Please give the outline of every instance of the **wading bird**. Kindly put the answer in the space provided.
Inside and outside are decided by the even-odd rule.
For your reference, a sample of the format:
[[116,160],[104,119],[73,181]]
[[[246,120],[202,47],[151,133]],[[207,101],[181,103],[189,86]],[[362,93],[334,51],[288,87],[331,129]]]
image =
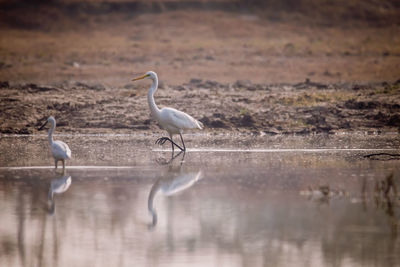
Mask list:
[[42,130],[47,123],[51,124],[50,130],[49,128],[48,136],[50,147],[51,152],[54,159],[55,165],[55,169],[57,169],[57,167],[58,161],[62,161],[63,165],[63,169],[65,172],[65,160],[71,158],[71,151],[67,144],[61,141],[53,141],[53,132],[56,126],[56,122],[53,116],[50,116],[47,120],[38,130]]
[[[154,98],[154,94],[158,87],[158,78],[156,73],[152,71],[148,71],[145,75],[135,78],[132,81],[148,78],[152,80],[152,84],[148,91],[147,99],[152,116],[158,122],[161,127],[167,131],[170,137],[162,137],[156,140],[156,144],[163,145],[167,141],[171,142],[172,150],[174,150],[174,146],[178,147],[181,151],[187,151],[183,140],[182,135],[183,130],[188,129],[192,129],[196,128],[201,129],[203,128],[203,124],[199,121],[195,119],[191,116],[181,111],[171,108],[167,107],[159,109],[155,103]],[[172,138],[174,134],[179,134],[180,136],[183,148],[174,142]]]

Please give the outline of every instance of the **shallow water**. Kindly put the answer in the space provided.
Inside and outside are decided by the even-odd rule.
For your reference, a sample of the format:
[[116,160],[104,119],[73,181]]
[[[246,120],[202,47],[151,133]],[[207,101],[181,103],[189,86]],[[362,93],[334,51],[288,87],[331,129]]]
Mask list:
[[[364,159],[363,155],[379,151],[398,152],[386,139],[378,143],[326,140],[323,145],[302,139],[269,139],[269,143],[247,137],[241,140],[241,146],[234,146],[232,141],[222,141],[220,146],[204,145],[202,138],[187,136],[190,152],[172,158],[170,153],[152,145],[152,137],[115,136],[111,137],[87,136],[68,136],[60,137],[70,144],[74,157],[69,164],[65,174],[55,172],[47,151],[46,136],[0,137],[0,191],[2,222],[0,226],[0,266],[247,266],[394,266],[400,264],[400,208],[399,197],[392,192],[385,196],[379,189],[383,183],[388,182],[392,173],[395,184],[399,189],[399,160],[381,161]],[[226,137],[215,137],[217,141]]]

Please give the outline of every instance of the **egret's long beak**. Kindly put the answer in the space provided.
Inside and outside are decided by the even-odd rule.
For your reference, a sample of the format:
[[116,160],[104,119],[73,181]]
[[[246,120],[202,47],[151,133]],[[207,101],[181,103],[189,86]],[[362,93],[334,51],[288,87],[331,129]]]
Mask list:
[[147,76],[148,75],[144,75],[133,79],[131,80],[134,81],[146,78]]
[[43,129],[44,127],[48,122],[47,119],[44,124],[38,129],[39,131]]

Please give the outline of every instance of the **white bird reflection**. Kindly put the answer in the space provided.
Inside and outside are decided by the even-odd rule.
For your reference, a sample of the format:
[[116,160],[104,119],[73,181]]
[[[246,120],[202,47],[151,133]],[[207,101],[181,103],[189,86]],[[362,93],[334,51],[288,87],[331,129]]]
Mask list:
[[50,185],[48,193],[48,213],[50,214],[54,214],[55,210],[55,205],[54,194],[61,194],[67,191],[72,183],[72,179],[70,175],[65,175],[61,177],[56,177],[52,179]]
[[194,171],[183,171],[181,167],[182,167],[182,161],[178,172],[177,172],[171,168],[169,169],[167,177],[162,177],[158,178],[151,188],[148,198],[148,209],[152,217],[152,222],[149,226],[149,230],[150,229],[154,228],[157,224],[158,219],[157,212],[154,206],[154,200],[156,196],[159,192],[163,195],[168,197],[174,195],[187,189],[193,186],[196,182],[200,180],[202,176],[202,170]]

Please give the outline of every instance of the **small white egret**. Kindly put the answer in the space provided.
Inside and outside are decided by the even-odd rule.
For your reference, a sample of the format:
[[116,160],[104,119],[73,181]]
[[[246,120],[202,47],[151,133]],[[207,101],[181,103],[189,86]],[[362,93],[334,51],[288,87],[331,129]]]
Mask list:
[[[158,122],[161,127],[167,131],[170,137],[162,137],[156,140],[156,144],[163,145],[167,141],[171,142],[172,150],[174,150],[174,145],[183,151],[187,151],[183,140],[182,135],[183,130],[188,129],[196,129],[194,128],[203,129],[203,124],[199,121],[195,119],[191,116],[181,111],[172,108],[166,107],[159,109],[155,103],[154,99],[154,95],[158,87],[158,78],[156,73],[152,71],[148,71],[145,75],[135,78],[132,81],[148,78],[152,80],[152,84],[148,91],[147,99],[152,116]],[[179,134],[180,136],[183,148],[177,144],[173,140],[173,134]]]
[[55,165],[55,169],[57,169],[58,161],[62,161],[63,165],[63,170],[65,170],[65,160],[71,158],[71,151],[67,144],[61,141],[55,140],[57,141],[53,141],[53,132],[56,126],[56,122],[53,116],[50,116],[47,120],[38,130],[42,130],[47,123],[51,124],[50,130],[49,128],[48,136],[50,147],[51,152],[54,159]]

